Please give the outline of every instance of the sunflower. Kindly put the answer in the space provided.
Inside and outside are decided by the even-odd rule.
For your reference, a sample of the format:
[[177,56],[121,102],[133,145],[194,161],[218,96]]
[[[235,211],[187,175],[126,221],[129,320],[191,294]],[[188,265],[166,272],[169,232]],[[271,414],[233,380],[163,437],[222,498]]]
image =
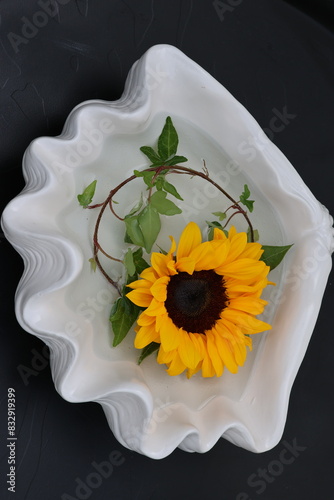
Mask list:
[[166,255],[156,252],[151,254],[151,265],[140,274],[140,279],[128,285],[132,290],[126,296],[135,304],[144,308],[137,320],[135,347],[141,349],[153,342],[160,343],[157,359],[158,363],[167,365],[168,375],[179,375],[186,369],[188,378],[200,370],[204,377],[221,376],[225,367],[234,374],[238,371],[238,367],[244,364],[248,348],[252,349],[252,341],[249,335],[271,329],[270,325],[255,317],[262,313],[267,302],[260,298],[263,290],[269,283],[267,276],[270,269],[260,258],[263,252],[261,244],[247,242],[247,234],[232,227],[226,236],[222,230],[215,228],[213,240],[202,242],[201,230],[196,223],[190,222],[183,231],[177,248],[174,238],[170,237],[172,246]]

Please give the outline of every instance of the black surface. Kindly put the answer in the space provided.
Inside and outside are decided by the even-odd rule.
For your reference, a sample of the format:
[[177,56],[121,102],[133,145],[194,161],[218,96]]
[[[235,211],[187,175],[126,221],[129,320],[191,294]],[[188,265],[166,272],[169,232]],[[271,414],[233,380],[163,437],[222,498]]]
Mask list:
[[[22,155],[31,140],[39,135],[59,135],[68,114],[76,104],[91,98],[114,100],[121,95],[127,73],[133,63],[151,46],[158,43],[168,43],[177,46],[214,76],[251,112],[263,128],[268,128],[274,110],[286,109],[296,117],[272,139],[288,158],[317,198],[333,213],[333,119],[334,113],[333,90],[333,33],[329,30],[334,9],[331,1],[286,2],[282,0],[226,0],[220,18],[212,1],[200,0],[166,1],[62,0],[57,17],[48,16],[46,24],[23,41],[8,34],[22,35],[25,19],[32,20],[42,4],[34,0],[0,0],[0,136],[1,202],[2,207],[21,190],[24,184],[21,172]],[[15,290],[23,269],[21,259],[2,236],[0,245],[2,272],[1,295],[1,435],[5,437],[7,418],[7,387],[15,387],[17,403],[16,494],[8,492],[6,486],[8,448],[2,438],[0,469],[1,498],[28,500],[87,498],[94,500],[167,500],[195,499],[260,500],[329,499],[333,497],[333,358],[334,346],[332,313],[334,295],[331,274],[315,330],[292,391],[286,428],[281,443],[268,453],[256,455],[222,440],[207,454],[189,454],[177,450],[166,459],[155,461],[123,448],[110,432],[101,408],[95,404],[71,404],[64,401],[54,390],[45,348],[40,341],[22,330],[15,319],[13,304]],[[79,482],[94,481],[94,464],[107,460],[114,449],[125,459],[109,476],[101,479],[97,488],[75,490]],[[280,465],[286,443],[300,446],[290,464]],[[25,381],[21,373],[27,369]]]

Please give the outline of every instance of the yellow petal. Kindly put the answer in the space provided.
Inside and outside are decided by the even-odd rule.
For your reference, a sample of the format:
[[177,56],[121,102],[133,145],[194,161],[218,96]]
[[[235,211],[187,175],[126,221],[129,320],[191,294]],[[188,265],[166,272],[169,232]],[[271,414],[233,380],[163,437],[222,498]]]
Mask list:
[[167,264],[167,274],[169,274],[171,276],[177,274],[176,265],[175,261],[172,258]]
[[189,258],[193,259],[195,263],[195,271],[202,270],[209,270],[215,268],[215,254],[211,242],[204,242],[192,250],[189,256]]
[[229,239],[232,239],[237,233],[236,228],[233,226],[232,225],[229,231]]
[[223,328],[219,328],[219,332],[223,338],[224,337],[227,340],[233,345],[237,342],[239,341],[243,341],[244,337],[245,337],[241,326],[237,325],[229,320],[222,314],[222,316],[220,320],[216,323],[224,327]]
[[151,263],[153,268],[159,277],[162,277],[170,274],[169,271],[168,264],[169,264],[171,260],[171,256],[156,252],[153,252],[151,256]]
[[176,243],[174,238],[172,237],[174,236],[169,236],[169,237],[171,241],[171,246],[168,253],[170,256],[175,252],[176,248]]
[[193,375],[202,369],[202,363],[205,356],[207,354],[206,343],[203,342],[203,338],[205,338],[205,335],[194,333],[196,334],[191,334],[191,338],[197,350],[199,351],[200,355],[200,360],[196,366],[196,367],[192,369],[188,368],[187,373],[187,377],[188,379],[192,377]]
[[157,316],[162,315],[166,313],[166,309],[163,302],[161,302],[152,297],[152,299],[149,305],[145,311],[145,313],[149,316]]
[[215,269],[217,273],[243,281],[248,281],[253,280],[259,276],[264,270],[267,267],[263,261],[255,261],[252,259],[241,259],[228,263],[224,263],[219,269]]
[[154,318],[156,323],[156,330],[159,331],[160,331],[162,325],[167,321],[168,321],[168,314],[166,310],[165,314],[161,314],[157,316]]
[[236,298],[230,300],[229,307],[232,309],[240,310],[254,315],[257,315],[262,313],[267,302],[262,299],[250,296],[246,297],[240,297]]
[[140,275],[140,277],[152,283],[154,283],[157,278],[159,277],[157,273],[154,271],[153,267],[149,267],[149,268],[144,269]]
[[176,351],[175,355],[169,365],[167,372],[169,375],[173,376],[181,374],[186,368],[186,367],[182,361],[178,353]]
[[252,242],[254,243],[247,243],[247,244],[244,250],[239,256],[239,258],[250,258],[255,260],[259,260],[264,250],[263,251],[262,246],[261,244],[257,242]]
[[150,289],[151,292],[153,296],[156,300],[161,302],[165,302],[167,297],[167,285],[169,282],[170,278],[168,276],[164,276],[156,280],[156,281]]
[[207,354],[203,360],[202,365],[202,376],[206,378],[215,376],[215,370],[214,370],[212,362],[210,358]]
[[186,367],[191,369],[195,369],[201,358],[200,354],[194,343],[191,339],[191,335],[181,329],[180,330],[180,338],[178,351],[182,361],[186,366]]
[[175,266],[178,271],[181,272],[186,272],[191,275],[192,275],[195,269],[195,262],[192,258],[188,257],[184,257],[177,261]]
[[157,333],[155,329],[155,325],[153,324],[154,325],[143,326],[140,328],[136,335],[135,339],[134,344],[137,349],[141,349],[143,348],[152,342],[156,342],[159,338],[159,334]]
[[202,369],[202,361],[200,361],[196,367],[195,369],[188,369],[187,372],[187,378],[189,379],[195,374]]
[[218,377],[222,375],[224,367],[221,356],[220,356],[214,340],[214,337],[211,331],[210,332],[206,332],[207,346],[208,354],[211,360],[215,373]]
[[206,336],[202,334],[196,333],[192,333],[191,336],[192,340],[195,345],[196,348],[199,352],[202,360],[203,359],[207,351],[205,339],[206,339]]
[[201,233],[200,229],[196,223],[190,222],[185,228],[180,236],[180,240],[178,245],[177,254],[177,261],[183,257],[188,257],[191,251],[195,248],[201,243],[202,239]]
[[157,361],[160,364],[168,364],[172,361],[173,357],[177,354],[177,351],[175,350],[168,352],[164,351],[163,347],[161,344],[158,352]]
[[247,235],[245,232],[237,233],[233,234],[230,229],[229,235],[230,245],[229,253],[226,259],[226,263],[232,262],[245,250],[247,243]]
[[226,235],[225,234],[222,230],[218,228],[214,228],[214,231],[213,240],[221,240],[226,241],[227,239]]
[[146,289],[136,289],[138,290],[133,290],[125,295],[127,296],[125,297],[129,298],[132,302],[140,307],[148,307],[151,303],[153,297],[150,291]]
[[226,260],[227,257],[230,249],[230,242],[228,239],[222,240],[216,239],[218,240],[215,240],[211,241],[212,248],[214,253],[214,263],[215,261],[214,269],[218,268],[223,265]]
[[155,318],[147,315],[143,311],[139,316],[137,320],[137,324],[140,326],[147,326],[152,324],[155,322]]
[[141,279],[134,281],[126,286],[133,289],[144,288],[148,289],[149,290],[152,285],[152,283],[151,282],[146,280],[147,279]]
[[226,308],[222,313],[221,317],[225,318],[234,324],[241,327],[246,333],[253,334],[262,332],[268,330],[272,328],[269,324],[256,318],[250,314],[245,313],[241,311],[237,311],[232,309]]
[[165,352],[167,352],[178,348],[179,346],[182,335],[179,328],[175,325],[168,315],[166,315],[164,322],[161,323],[159,332],[162,346]]
[[217,349],[222,360],[227,369],[232,373],[237,373],[238,369],[238,366],[235,360],[231,343],[227,340],[221,332],[223,327],[217,321],[215,329],[216,336],[215,334],[215,341]]
[[239,366],[243,366],[244,363],[247,355],[247,351],[246,347],[244,343],[236,343],[234,346],[234,352],[236,361]]
[[191,338],[197,350],[199,351],[201,359],[197,365],[194,369],[188,369],[187,372],[187,378],[189,378],[202,369],[202,367],[203,359],[207,356],[207,352],[206,341],[205,343],[203,339],[205,339],[205,335],[200,334],[196,333],[192,333]]
[[228,289],[228,295],[230,298],[239,296],[242,294],[244,295],[257,294],[258,291],[262,292],[263,288],[265,288],[269,283],[266,278],[264,279],[259,281],[253,285],[250,285],[240,284],[237,279],[233,282],[236,283],[231,285],[229,284],[227,285]]

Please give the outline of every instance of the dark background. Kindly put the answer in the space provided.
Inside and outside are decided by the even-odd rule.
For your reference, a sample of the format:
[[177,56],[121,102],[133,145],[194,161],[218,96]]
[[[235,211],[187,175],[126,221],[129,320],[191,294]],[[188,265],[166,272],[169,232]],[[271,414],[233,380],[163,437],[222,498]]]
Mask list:
[[[129,68],[151,45],[167,42],[178,47],[215,77],[243,104],[264,128],[268,127],[274,109],[286,110],[297,117],[272,139],[288,158],[317,198],[334,214],[333,188],[334,42],[332,27],[334,12],[333,1],[227,0],[219,3],[205,0],[108,0],[62,0],[58,13],[28,38],[20,39],[25,18],[31,21],[47,0],[0,0],[0,177],[1,208],[22,189],[24,184],[21,172],[22,155],[32,139],[42,135],[59,135],[70,111],[76,104],[91,98],[114,100],[120,97]],[[70,404],[63,400],[54,389],[45,348],[40,341],[22,330],[15,319],[13,304],[15,290],[23,270],[21,259],[2,235],[0,239],[1,291],[1,395],[0,429],[5,437],[7,417],[7,387],[15,387],[17,403],[16,494],[6,490],[7,454],[5,439],[0,442],[0,497],[27,500],[86,498],[94,500],[178,500],[185,499],[262,500],[333,499],[333,421],[333,274],[329,280],[316,327],[292,391],[287,421],[282,441],[271,451],[257,455],[221,440],[206,454],[190,454],[177,450],[166,459],[155,461],[125,449],[116,441],[109,429],[102,410],[98,404]],[[120,453],[124,461],[95,488],[75,490],[80,481],[86,484],[96,464],[107,460],[114,449]],[[294,461],[277,474],[277,462],[287,443],[296,443],[300,449]],[[264,474],[260,469],[268,471],[263,483],[249,484],[249,478]]]

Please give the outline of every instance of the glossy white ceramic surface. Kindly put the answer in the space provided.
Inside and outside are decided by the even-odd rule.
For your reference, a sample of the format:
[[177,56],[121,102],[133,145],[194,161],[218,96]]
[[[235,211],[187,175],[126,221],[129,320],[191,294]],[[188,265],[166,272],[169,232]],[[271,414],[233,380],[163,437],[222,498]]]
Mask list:
[[[75,402],[96,401],[102,405],[113,433],[123,445],[153,458],[163,458],[179,447],[187,451],[206,452],[222,437],[253,452],[266,451],[277,444],[283,432],[291,387],[304,355],[316,321],[330,268],[334,242],[332,220],[327,211],[314,197],[287,159],[266,137],[255,120],[231,94],[205,71],[176,48],[166,45],[151,47],[131,69],[121,99],[115,102],[89,101],[77,106],[70,115],[60,136],[55,138],[43,137],[34,141],[27,150],[23,163],[26,187],[7,207],[3,214],[2,223],[6,236],[24,259],[25,271],[17,290],[16,303],[17,318],[24,329],[40,338],[50,347],[52,372],[56,388],[66,400]],[[198,374],[189,380],[183,375],[171,378],[152,356],[137,366],[138,351],[133,347],[133,331],[118,348],[111,347],[112,334],[108,320],[111,304],[117,296],[99,272],[92,273],[88,261],[92,254],[92,233],[97,212],[81,209],[75,197],[94,179],[98,180],[95,201],[104,200],[110,190],[135,170],[148,166],[139,146],[154,145],[167,115],[171,116],[179,134],[179,153],[189,158],[189,166],[201,170],[204,160],[212,178],[216,178],[232,195],[238,196],[247,182],[256,201],[252,219],[261,236],[261,243],[277,245],[294,243],[285,260],[270,276],[278,285],[267,290],[265,296],[270,302],[262,317],[273,325],[272,331],[254,336],[254,348],[243,367],[234,376],[225,370],[221,378],[204,379]],[[177,238],[187,221],[195,220],[203,229],[212,212],[228,205],[217,191],[201,180],[180,177],[177,181],[179,190],[185,201],[183,216],[165,218],[158,243],[168,248],[170,233]],[[102,223],[103,244],[114,254],[122,257],[124,250],[122,223],[109,219]],[[135,181],[119,197],[118,211],[125,212],[138,198],[140,184]],[[109,271],[117,280],[122,270],[116,266]],[[243,221],[234,219],[239,230],[245,229]]]

